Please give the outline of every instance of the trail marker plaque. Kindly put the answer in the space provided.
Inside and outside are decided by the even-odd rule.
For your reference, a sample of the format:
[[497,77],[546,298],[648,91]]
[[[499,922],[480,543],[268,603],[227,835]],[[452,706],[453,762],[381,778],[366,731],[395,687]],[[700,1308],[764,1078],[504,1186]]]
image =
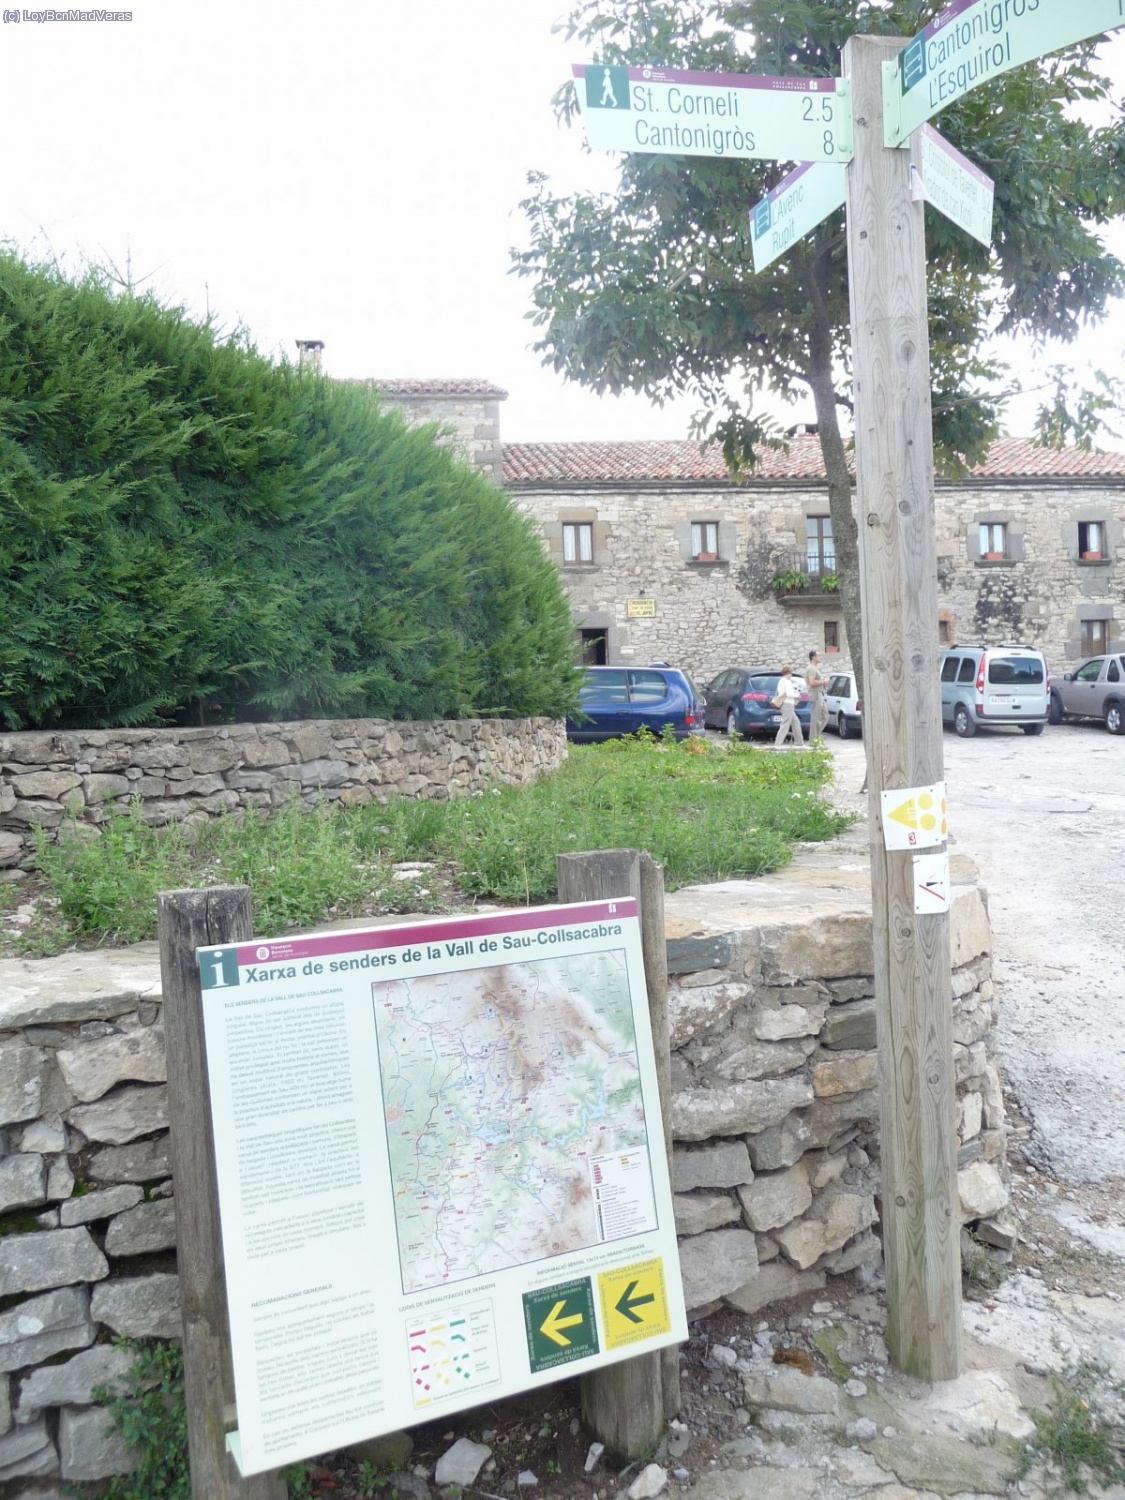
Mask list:
[[920,173],[924,198],[953,222],[985,245],[991,245],[994,193],[994,182],[946,140],[929,124],[922,126],[917,135]]

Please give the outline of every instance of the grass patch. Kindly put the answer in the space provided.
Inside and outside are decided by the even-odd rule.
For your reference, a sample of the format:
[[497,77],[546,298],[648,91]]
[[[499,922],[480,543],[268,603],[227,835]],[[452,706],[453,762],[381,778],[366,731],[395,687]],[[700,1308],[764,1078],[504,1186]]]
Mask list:
[[[574,748],[560,771],[530,787],[502,789],[454,802],[408,802],[347,808],[328,803],[313,812],[297,803],[271,815],[224,816],[194,827],[151,828],[132,806],[113,808],[97,839],[76,825],[56,843],[39,839],[36,870],[45,888],[36,922],[9,942],[9,949],[38,957],[78,945],[120,945],[155,937],[157,891],[229,883],[251,886],[255,932],[279,933],[333,919],[410,911],[438,911],[484,898],[513,905],[551,902],[557,895],[555,859],[559,853],[624,847],[645,849],[664,866],[666,889],[762,874],[788,863],[794,843],[832,838],[850,819],[832,809],[824,796],[832,776],[832,757],[818,746],[808,753],[780,755],[748,745],[662,740],[644,734],[625,740]],[[396,880],[396,864],[424,861],[435,868]]]
[[1042,1465],[1048,1482],[1077,1494],[1086,1494],[1092,1479],[1101,1488],[1125,1482],[1125,1437],[1120,1426],[1107,1418],[1102,1405],[1109,1388],[1118,1398],[1124,1393],[1121,1384],[1107,1381],[1106,1372],[1096,1365],[1082,1362],[1052,1377],[1055,1399],[1050,1413],[1035,1412],[1036,1436],[1025,1445],[1024,1458],[1017,1479],[1025,1476],[1038,1464]]

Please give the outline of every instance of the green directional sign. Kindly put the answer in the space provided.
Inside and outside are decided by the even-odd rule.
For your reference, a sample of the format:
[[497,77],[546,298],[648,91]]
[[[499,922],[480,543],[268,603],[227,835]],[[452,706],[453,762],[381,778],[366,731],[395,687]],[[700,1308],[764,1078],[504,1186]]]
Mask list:
[[591,148],[639,153],[846,163],[852,158],[852,122],[849,81],[831,78],[800,78],[711,73],[652,67],[619,67],[588,64],[573,66],[579,106]]
[[843,166],[824,163],[805,163],[790,173],[750,211],[752,250],[755,273],[759,273],[779,257],[793,244],[844,203],[846,170]]
[[1125,0],[954,0],[925,29],[909,41],[895,62],[884,64],[884,142],[889,147],[901,145],[916,128],[976,86],[1022,64],[1125,24]]
[[559,1365],[600,1353],[594,1310],[594,1300],[591,1280],[587,1277],[523,1294],[523,1310],[531,1373],[538,1373]]
[[921,128],[919,140],[920,163],[912,166],[912,171],[920,170],[923,192],[926,200],[965,231],[987,246],[991,244],[994,192],[994,182],[948,142],[928,123]]

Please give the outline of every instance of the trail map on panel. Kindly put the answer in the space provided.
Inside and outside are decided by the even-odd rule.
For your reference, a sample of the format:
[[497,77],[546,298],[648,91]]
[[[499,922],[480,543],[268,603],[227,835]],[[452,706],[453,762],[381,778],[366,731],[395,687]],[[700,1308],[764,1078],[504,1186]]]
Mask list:
[[523,962],[372,984],[403,1290],[413,1292],[487,1274],[657,1227],[625,955],[623,951]]

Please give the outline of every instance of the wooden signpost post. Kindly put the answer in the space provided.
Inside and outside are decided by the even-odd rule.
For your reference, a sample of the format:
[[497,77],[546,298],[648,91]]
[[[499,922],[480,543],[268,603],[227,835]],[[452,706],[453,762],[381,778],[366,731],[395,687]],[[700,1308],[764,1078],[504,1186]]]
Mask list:
[[[1014,66],[1125,23],[1125,0],[1085,0],[1011,7],[986,0],[954,0],[915,38],[852,37],[845,46],[843,88],[835,81],[745,80],[755,88],[734,90],[728,75],[666,74],[655,68],[576,68],[590,144],[608,149],[662,151],[674,154],[768,156],[802,163],[758,205],[748,205],[756,270],[762,270],[836,207],[846,204],[855,401],[855,442],[865,686],[864,718],[870,807],[873,918],[879,1046],[884,1248],[888,1290],[888,1346],[898,1368],[931,1381],[955,1377],[962,1369],[958,1198],[956,1172],[946,837],[936,630],[937,596],[923,198],[987,244],[991,217],[991,182],[924,122],[971,89]],[[801,115],[831,110],[831,130],[820,137],[750,128],[751,146],[741,150],[713,133],[665,130],[654,124],[692,110],[748,125],[758,106],[787,87],[802,94]]]

